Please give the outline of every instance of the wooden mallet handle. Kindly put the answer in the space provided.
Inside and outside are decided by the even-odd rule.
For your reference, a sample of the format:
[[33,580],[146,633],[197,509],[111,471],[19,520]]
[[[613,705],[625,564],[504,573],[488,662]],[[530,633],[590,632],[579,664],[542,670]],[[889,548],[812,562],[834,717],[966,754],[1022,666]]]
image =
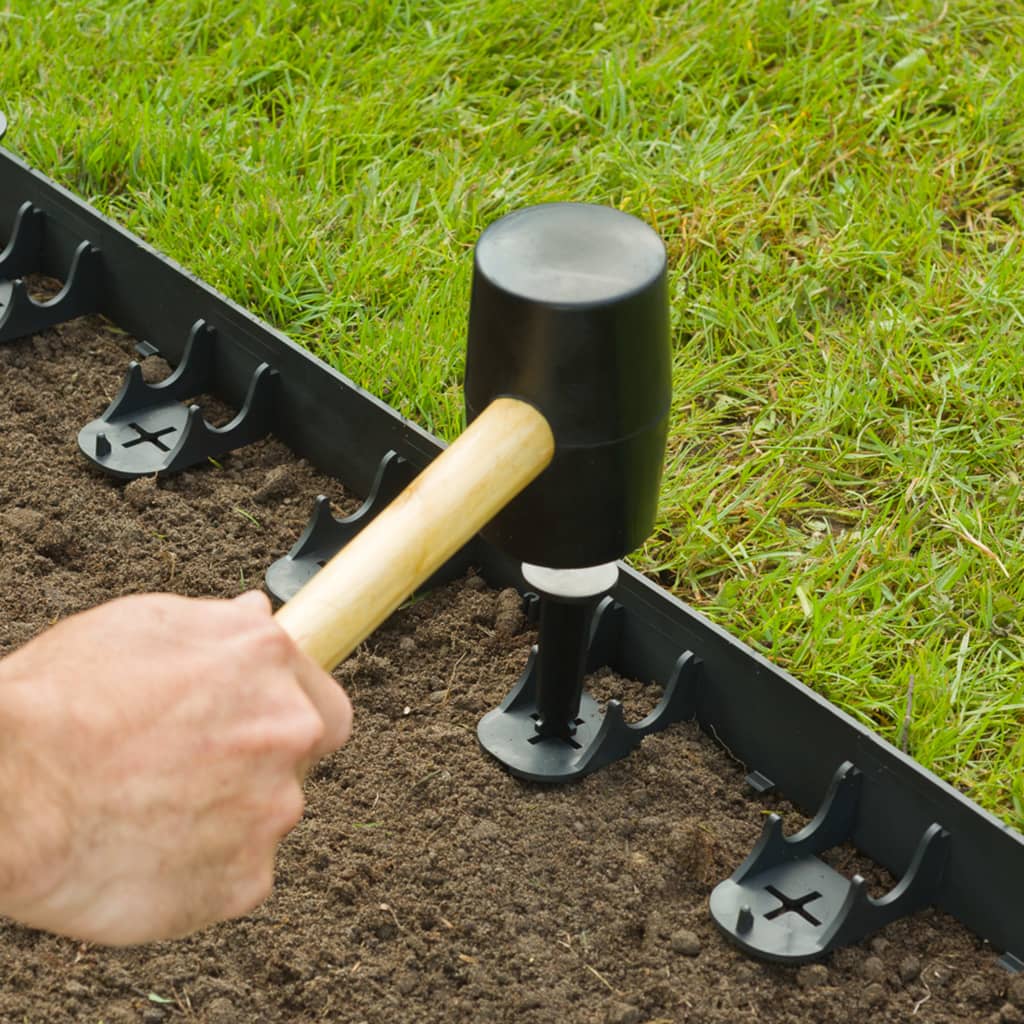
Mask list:
[[329,672],[346,657],[410,595],[548,465],[554,455],[554,438],[545,417],[527,402],[505,397],[494,400],[453,444],[435,459],[398,498],[379,514],[277,612],[276,619],[298,646]]

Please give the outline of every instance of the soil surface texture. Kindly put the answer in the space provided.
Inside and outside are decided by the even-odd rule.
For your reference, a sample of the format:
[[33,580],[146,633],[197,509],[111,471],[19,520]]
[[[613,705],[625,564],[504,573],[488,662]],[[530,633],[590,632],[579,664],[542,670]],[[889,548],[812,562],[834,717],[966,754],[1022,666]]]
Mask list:
[[[95,948],[0,921],[0,1021],[247,1024],[262,1022],[594,1022],[600,1024],[691,1022],[1024,1022],[1024,983],[998,967],[993,951],[947,916],[928,910],[818,964],[794,969],[747,960],[720,936],[707,913],[710,890],[746,857],[769,809],[783,812],[789,832],[804,820],[777,797],[758,795],[744,783],[746,770],[690,724],[646,738],[638,753],[573,785],[545,788],[511,779],[476,745],[475,723],[504,697],[522,669],[534,637],[515,591],[496,591],[473,573],[404,607],[336,672],[357,707],[352,743],[314,769],[307,783],[308,813],[280,848],[276,893],[253,914],[181,941],[123,950]],[[351,513],[358,503],[272,438],[167,479],[112,480],[95,469],[77,450],[77,430],[103,410],[120,385],[136,340],[91,317],[0,348],[0,655],[10,652],[59,618],[125,593],[152,590],[226,597],[261,583],[266,567],[296,541],[319,493],[328,494],[338,513]],[[621,696],[634,719],[655,706],[658,688],[602,671],[588,682],[599,699]],[[851,852],[840,856],[844,870],[861,870],[879,893],[893,881]],[[143,363],[148,379],[161,379],[169,369],[155,356]]]

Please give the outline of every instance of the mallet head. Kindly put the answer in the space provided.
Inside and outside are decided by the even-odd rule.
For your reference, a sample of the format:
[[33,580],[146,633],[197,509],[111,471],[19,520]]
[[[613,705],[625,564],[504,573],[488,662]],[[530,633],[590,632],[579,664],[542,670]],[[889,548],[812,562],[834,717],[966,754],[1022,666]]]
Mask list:
[[576,568],[614,561],[640,545],[654,527],[671,398],[671,365],[665,250],[656,233],[643,222],[614,208],[574,203],[558,203],[527,208],[508,215],[486,229],[476,247],[470,314],[465,389],[467,420],[472,421],[496,396],[514,396],[535,405],[547,418],[556,439],[556,452],[551,465],[483,530],[493,544],[522,561],[557,568]]

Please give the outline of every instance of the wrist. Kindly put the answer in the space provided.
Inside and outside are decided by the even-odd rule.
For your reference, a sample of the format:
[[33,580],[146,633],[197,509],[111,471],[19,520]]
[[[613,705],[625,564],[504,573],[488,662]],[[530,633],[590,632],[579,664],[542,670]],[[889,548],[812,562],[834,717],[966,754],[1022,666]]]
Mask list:
[[31,909],[57,888],[64,873],[70,842],[65,793],[54,758],[60,755],[45,734],[59,734],[59,724],[52,720],[60,712],[42,699],[42,692],[49,689],[46,681],[26,672],[21,651],[0,660],[0,823],[0,913],[24,920]]

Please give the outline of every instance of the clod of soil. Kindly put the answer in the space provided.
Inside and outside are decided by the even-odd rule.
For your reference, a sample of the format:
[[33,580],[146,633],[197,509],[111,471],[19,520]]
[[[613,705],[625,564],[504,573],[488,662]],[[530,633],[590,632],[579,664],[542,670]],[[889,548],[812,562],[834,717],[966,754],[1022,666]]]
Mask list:
[[[504,696],[523,667],[532,639],[515,593],[496,592],[472,575],[404,607],[337,672],[357,705],[357,731],[350,745],[315,768],[307,783],[307,816],[280,848],[277,891],[256,913],[179,942],[111,952],[0,922],[0,1021],[64,1022],[374,1022],[485,1021],[627,1024],[682,1022],[969,1022],[1022,1020],[1020,984],[997,966],[992,951],[946,915],[925,911],[820,964],[791,969],[747,960],[721,938],[707,915],[708,894],[747,854],[769,809],[785,812],[791,828],[803,822],[786,805],[745,787],[745,770],[690,724],[649,737],[633,756],[573,785],[549,789],[516,781],[479,751],[475,723]],[[155,589],[228,597],[259,583],[268,564],[289,549],[321,491],[347,513],[356,507],[336,482],[319,476],[273,439],[257,444],[209,465],[165,479],[116,482],[96,472],[76,450],[76,433],[117,391],[133,341],[95,318],[0,347],[0,602],[0,655],[64,616],[123,593]],[[589,684],[599,698],[621,697],[634,718],[653,707],[657,688],[602,671]],[[883,888],[893,882],[848,851],[839,860]],[[147,377],[167,371],[149,359]]]

